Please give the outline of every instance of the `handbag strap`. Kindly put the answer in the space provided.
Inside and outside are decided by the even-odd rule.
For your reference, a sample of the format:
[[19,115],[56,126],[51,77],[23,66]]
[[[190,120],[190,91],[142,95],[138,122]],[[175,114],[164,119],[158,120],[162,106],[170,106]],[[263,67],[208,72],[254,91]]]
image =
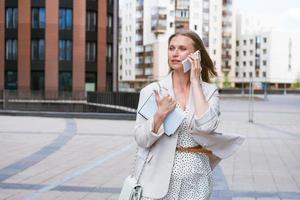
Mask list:
[[[150,148],[147,153],[146,159],[144,160],[142,168],[139,173],[137,177],[137,183],[139,182],[142,172],[143,171],[149,156],[150,150]],[[138,147],[136,149],[135,161],[134,159],[135,167],[134,166],[133,171],[132,175],[133,174],[135,173],[133,172],[137,170],[137,161]],[[158,80],[157,82],[156,82],[159,88],[159,94],[162,94],[162,88]]]
[[[149,148],[145,161],[144,159],[143,165],[138,175],[137,179],[137,183],[139,183],[139,180],[141,176],[143,170],[148,159],[149,153],[150,153],[150,149]],[[136,164],[137,166],[137,163]]]

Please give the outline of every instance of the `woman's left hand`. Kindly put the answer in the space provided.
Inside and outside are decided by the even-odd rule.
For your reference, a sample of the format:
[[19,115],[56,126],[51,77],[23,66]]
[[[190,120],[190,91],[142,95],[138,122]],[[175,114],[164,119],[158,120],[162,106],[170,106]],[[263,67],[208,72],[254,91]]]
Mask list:
[[200,83],[202,82],[201,73],[202,69],[200,61],[201,61],[199,55],[190,54],[189,56],[188,54],[188,59],[191,63],[190,79],[191,83],[194,82]]

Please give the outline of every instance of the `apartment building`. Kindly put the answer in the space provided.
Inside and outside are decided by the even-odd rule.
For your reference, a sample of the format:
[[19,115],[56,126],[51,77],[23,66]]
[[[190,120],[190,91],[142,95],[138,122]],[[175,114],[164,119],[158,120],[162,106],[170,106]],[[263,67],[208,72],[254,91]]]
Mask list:
[[181,29],[189,29],[195,31],[201,36],[206,47],[215,65],[220,77],[216,82],[222,86],[224,77],[230,73],[236,68],[233,67],[235,56],[235,31],[234,6],[231,0],[154,0],[150,1],[134,0],[124,0],[120,12],[122,23],[121,27],[119,75],[120,89],[131,91],[138,90],[150,82],[156,80],[160,79],[169,72],[169,68],[167,60],[167,42],[170,35]]
[[296,82],[300,67],[300,59],[297,55],[300,49],[300,47],[296,45],[300,43],[300,34],[291,33],[273,30],[268,32],[245,35],[241,35],[236,42],[237,49],[236,52],[236,64],[235,85],[238,87],[248,87],[250,81],[254,82],[256,87],[260,88],[266,86],[272,88],[290,88],[294,82]]
[[288,88],[299,79],[300,65],[300,57],[297,55],[300,50],[300,33],[287,31],[276,29],[267,28],[259,23],[259,19],[255,19],[255,17],[246,15],[238,15],[237,20],[236,59],[234,81],[236,87],[248,87],[249,82],[253,81],[256,87],[261,88],[266,86],[272,88]]
[[117,64],[118,60],[113,58],[117,56],[117,1],[107,0],[86,0],[82,1],[74,0],[4,0],[0,2],[0,57],[0,90],[15,90],[28,92],[33,91],[41,91],[50,96],[56,95],[60,92],[67,91],[75,93],[81,93],[87,91],[109,91],[116,90],[117,86]]

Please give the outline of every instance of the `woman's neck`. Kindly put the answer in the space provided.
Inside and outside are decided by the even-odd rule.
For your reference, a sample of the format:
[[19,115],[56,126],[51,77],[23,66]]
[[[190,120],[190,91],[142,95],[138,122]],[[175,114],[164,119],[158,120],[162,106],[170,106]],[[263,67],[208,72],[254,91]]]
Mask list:
[[190,80],[189,73],[186,73],[178,72],[174,70],[173,73],[173,87],[175,87],[179,89],[188,89],[190,84]]

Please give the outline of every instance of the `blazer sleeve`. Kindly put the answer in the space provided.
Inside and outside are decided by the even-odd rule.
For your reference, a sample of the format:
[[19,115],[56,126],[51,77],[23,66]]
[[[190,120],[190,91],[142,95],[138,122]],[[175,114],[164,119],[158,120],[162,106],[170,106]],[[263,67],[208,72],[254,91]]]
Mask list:
[[191,122],[191,134],[198,135],[208,134],[214,131],[217,127],[219,123],[219,114],[220,116],[219,107],[219,95],[218,90],[216,86],[214,86],[211,95],[209,95],[208,100],[209,107],[207,111],[200,117],[198,118],[195,114]]
[[161,126],[158,131],[158,133],[155,133],[151,130],[153,130],[154,121],[152,117],[148,120],[141,116],[138,112],[141,107],[146,100],[151,94],[152,90],[151,89],[149,93],[149,88],[145,88],[141,90],[139,100],[135,124],[134,131],[135,140],[140,147],[145,148],[151,147],[163,134],[164,132],[163,123]]

